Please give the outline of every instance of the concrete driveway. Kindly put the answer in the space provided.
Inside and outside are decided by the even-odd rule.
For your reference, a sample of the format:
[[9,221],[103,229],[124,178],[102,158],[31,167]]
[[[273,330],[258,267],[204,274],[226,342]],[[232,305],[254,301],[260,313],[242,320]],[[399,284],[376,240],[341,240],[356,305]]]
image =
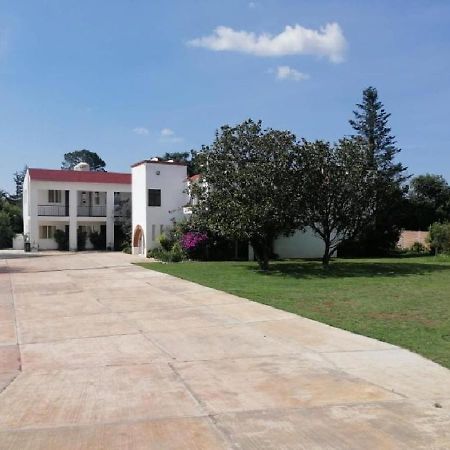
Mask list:
[[0,449],[155,449],[273,449],[277,450],[306,449],[450,449],[450,371],[397,347],[346,332],[198,285],[131,265],[132,257],[123,254],[103,253],[59,254],[55,253],[26,258],[12,255],[0,262]]

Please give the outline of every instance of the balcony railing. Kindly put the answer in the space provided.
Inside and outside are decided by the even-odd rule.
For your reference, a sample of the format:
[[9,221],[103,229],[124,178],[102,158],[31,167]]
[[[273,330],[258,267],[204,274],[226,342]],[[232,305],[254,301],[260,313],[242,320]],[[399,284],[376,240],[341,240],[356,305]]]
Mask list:
[[38,205],[38,216],[68,216],[69,214],[69,207],[65,205]]
[[106,217],[106,206],[102,205],[89,206],[87,205],[81,205],[83,206],[78,206],[77,211],[77,215],[80,217]]

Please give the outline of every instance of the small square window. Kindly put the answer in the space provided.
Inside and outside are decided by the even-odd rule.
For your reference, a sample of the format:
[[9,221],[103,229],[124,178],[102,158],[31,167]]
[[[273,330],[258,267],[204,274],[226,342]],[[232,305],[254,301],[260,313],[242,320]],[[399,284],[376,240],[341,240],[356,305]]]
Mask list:
[[53,239],[54,235],[54,233],[56,230],[56,226],[50,226],[44,225],[39,227],[39,238],[42,239]]
[[48,202],[51,203],[61,203],[61,191],[57,190],[49,190],[48,193]]
[[161,190],[159,189],[149,189],[148,192],[148,206],[161,206]]

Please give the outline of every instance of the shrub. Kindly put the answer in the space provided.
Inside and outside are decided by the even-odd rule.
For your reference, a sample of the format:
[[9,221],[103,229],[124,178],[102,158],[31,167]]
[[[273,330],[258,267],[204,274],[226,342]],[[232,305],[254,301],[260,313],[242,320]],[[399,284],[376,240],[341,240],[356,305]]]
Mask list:
[[130,254],[132,253],[132,249],[130,244],[129,242],[124,242],[121,248],[121,251],[124,253]]
[[170,251],[175,242],[175,241],[172,236],[168,233],[168,234],[165,233],[160,235],[159,240],[160,244],[163,250]]
[[426,253],[427,251],[427,249],[423,243],[417,241],[413,243],[409,249],[411,253]]
[[56,229],[54,233],[54,240],[56,241],[58,248],[58,250],[65,251],[63,250],[68,250],[69,246],[69,241],[68,236],[66,232],[60,229]]
[[89,234],[89,238],[95,250],[105,250],[106,246],[106,235],[103,233],[95,231],[94,231]]
[[87,233],[78,229],[77,232],[77,249],[80,251],[82,251],[86,249],[86,245]]
[[190,231],[182,235],[180,242],[181,246],[184,250],[188,252],[192,252],[196,250],[200,247],[206,244],[208,238],[207,233],[194,231]]
[[164,262],[179,262],[185,259],[186,257],[185,253],[180,245],[177,241],[170,250],[166,250],[161,247],[155,249],[149,250],[147,256],[158,260]]
[[184,251],[180,243],[176,242],[173,246],[171,250],[171,262],[179,262],[185,259],[186,256]]
[[428,239],[431,248],[436,254],[441,253],[450,253],[450,223],[441,223],[435,222],[430,227]]

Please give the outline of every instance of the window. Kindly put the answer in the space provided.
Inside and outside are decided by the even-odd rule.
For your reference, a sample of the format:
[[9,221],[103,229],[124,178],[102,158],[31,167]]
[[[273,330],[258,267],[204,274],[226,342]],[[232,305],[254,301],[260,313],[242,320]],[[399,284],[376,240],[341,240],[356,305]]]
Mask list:
[[54,235],[54,233],[56,230],[56,226],[49,226],[45,225],[39,227],[39,238],[42,239],[53,239]]
[[159,189],[149,189],[148,192],[148,206],[161,206],[161,190]]
[[61,191],[59,190],[49,190],[48,193],[48,202],[51,203],[61,203]]
[[94,192],[94,204],[96,205],[100,205],[100,192]]
[[81,191],[81,205],[86,205],[87,201],[87,194],[84,190],[82,193]]
[[95,225],[81,225],[78,227],[80,232],[85,233],[86,233],[88,237],[92,232],[94,232],[98,231]]
[[153,224],[152,227],[152,241],[154,242],[156,239],[156,225]]

